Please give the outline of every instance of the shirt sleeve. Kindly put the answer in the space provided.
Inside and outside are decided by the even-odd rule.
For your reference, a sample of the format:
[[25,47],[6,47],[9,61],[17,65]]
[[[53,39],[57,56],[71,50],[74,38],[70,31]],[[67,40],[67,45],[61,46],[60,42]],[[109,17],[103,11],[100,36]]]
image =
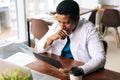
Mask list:
[[105,62],[106,58],[106,57],[103,44],[102,42],[102,38],[99,32],[100,31],[96,31],[98,30],[94,27],[88,27],[88,30],[87,35],[88,33],[87,40],[87,47],[89,54],[91,58],[91,59],[82,66],[79,67],[83,68],[85,74],[87,74],[91,72],[95,71],[100,68],[103,68],[105,64],[106,60]]
[[39,40],[38,41],[37,45],[36,43],[37,51],[43,53],[41,52],[45,52],[52,46],[47,47],[49,48],[44,49],[45,44],[48,37],[53,36],[51,35],[55,34],[56,30],[58,26],[58,22],[56,20],[55,23],[51,26],[49,28],[48,32]]

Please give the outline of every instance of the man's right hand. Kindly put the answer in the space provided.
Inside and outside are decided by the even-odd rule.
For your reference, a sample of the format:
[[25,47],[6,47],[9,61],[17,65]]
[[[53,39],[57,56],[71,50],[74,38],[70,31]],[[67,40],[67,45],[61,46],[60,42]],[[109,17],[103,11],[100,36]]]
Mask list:
[[44,48],[46,48],[53,43],[53,41],[60,39],[65,39],[67,35],[67,32],[65,30],[61,30],[59,31],[55,34],[51,36],[46,40],[46,44],[45,44]]

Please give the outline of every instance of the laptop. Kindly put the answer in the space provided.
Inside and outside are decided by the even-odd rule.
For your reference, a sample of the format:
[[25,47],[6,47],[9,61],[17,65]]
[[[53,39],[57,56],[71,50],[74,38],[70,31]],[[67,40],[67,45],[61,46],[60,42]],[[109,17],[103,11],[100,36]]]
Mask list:
[[31,48],[24,44],[19,44],[18,46],[21,50],[27,54],[29,54],[29,55],[38,59],[46,62],[51,65],[55,67],[60,68],[62,67],[62,65],[59,61],[48,57],[43,55],[44,54],[41,54],[34,51],[36,50],[31,49]]
[[[0,59],[0,65],[1,63],[0,70],[0,71],[4,73],[11,74],[12,71],[13,73],[13,70],[17,69],[21,71],[21,76],[25,76],[29,74],[30,75],[30,79],[28,80],[60,80],[60,79],[53,76],[47,75],[48,74],[41,73],[37,71],[36,71],[24,66],[20,66],[16,64],[9,62],[6,60]],[[1,75],[0,73],[0,77],[1,79]]]
[[[29,73],[30,74],[32,79],[35,80],[62,80],[58,78],[56,78],[56,77],[45,74],[31,69],[27,67],[25,67],[25,65],[35,60],[33,59],[36,58],[33,53],[32,49],[26,45],[24,44],[15,44],[15,45],[19,50],[16,52],[18,53],[14,52],[16,53],[12,55],[7,58],[4,59],[5,62],[3,62],[3,63],[8,62],[7,63],[11,63],[12,64],[11,67],[12,68],[16,67],[19,68],[24,72],[26,73],[24,74],[28,73],[27,74]],[[8,66],[5,64],[4,66],[2,63],[1,68],[2,66],[4,69],[1,70],[5,71],[5,66],[8,67],[9,67],[10,70],[10,64],[8,64]],[[17,52],[19,51],[20,49],[20,52]]]
[[49,64],[57,68],[62,68],[63,67],[61,63],[57,60],[46,56],[41,53],[39,53],[33,52],[34,56],[38,59],[44,61]]
[[[29,63],[34,61],[34,58],[33,60],[32,56],[29,55],[21,52],[19,52],[11,56],[6,59],[3,60],[7,62],[7,66],[5,63],[6,62],[2,62],[6,65],[1,64],[3,65],[0,66],[4,68],[1,70],[5,71],[6,69],[8,73],[8,70],[11,71],[10,69],[13,68],[11,69],[16,68],[14,69],[18,68],[16,69],[20,68],[20,70],[26,74],[30,73],[28,74],[30,74],[32,79],[30,80],[61,80],[59,78],[45,74],[31,69],[27,67],[24,66]],[[5,67],[5,66],[9,68],[7,69]],[[12,65],[10,65],[11,62]]]

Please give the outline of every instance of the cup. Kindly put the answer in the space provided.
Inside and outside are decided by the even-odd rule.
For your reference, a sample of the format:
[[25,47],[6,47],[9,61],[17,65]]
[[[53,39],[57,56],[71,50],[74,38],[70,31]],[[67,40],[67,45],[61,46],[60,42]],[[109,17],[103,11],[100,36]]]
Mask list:
[[82,80],[82,75],[76,76],[72,74],[70,74],[70,80]]
[[82,80],[83,75],[83,71],[82,73],[81,70],[78,68],[72,68],[70,71],[70,80]]

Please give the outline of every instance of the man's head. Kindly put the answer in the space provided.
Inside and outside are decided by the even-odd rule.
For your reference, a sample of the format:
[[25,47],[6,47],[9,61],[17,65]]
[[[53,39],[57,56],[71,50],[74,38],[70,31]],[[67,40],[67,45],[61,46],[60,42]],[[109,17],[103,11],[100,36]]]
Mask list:
[[56,11],[58,14],[65,15],[70,15],[70,18],[75,21],[79,16],[79,11],[80,13],[79,9],[79,5],[77,4],[78,3],[72,0],[65,0],[63,1],[57,6]]
[[57,14],[57,19],[62,29],[67,30],[65,31],[70,32],[74,31],[75,28],[78,22],[79,18],[79,6],[75,1],[71,0],[65,0],[61,2],[57,7],[56,11],[58,15]]

